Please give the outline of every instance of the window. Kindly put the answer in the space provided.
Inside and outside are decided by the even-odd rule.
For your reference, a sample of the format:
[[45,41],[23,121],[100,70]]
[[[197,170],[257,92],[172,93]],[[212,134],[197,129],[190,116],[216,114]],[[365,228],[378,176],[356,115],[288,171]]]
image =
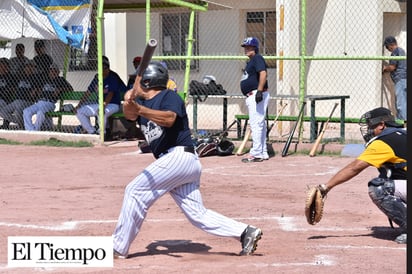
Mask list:
[[[248,37],[253,36],[258,38],[260,43],[259,49],[259,53],[263,55],[276,55],[276,11],[264,11],[260,12],[246,12],[246,36]],[[266,60],[267,64],[269,68],[276,68],[276,60]]]
[[[189,30],[190,18],[190,13],[182,13],[178,14],[162,14],[162,35],[163,45],[162,50],[164,56],[185,56],[187,53],[187,39]],[[169,70],[185,70],[185,60],[165,60]],[[194,31],[193,36],[194,41],[193,46],[193,55],[198,55],[198,41],[197,36],[198,32],[197,29],[198,27],[197,16],[195,15]],[[190,69],[198,69],[198,60],[192,60],[190,65]]]

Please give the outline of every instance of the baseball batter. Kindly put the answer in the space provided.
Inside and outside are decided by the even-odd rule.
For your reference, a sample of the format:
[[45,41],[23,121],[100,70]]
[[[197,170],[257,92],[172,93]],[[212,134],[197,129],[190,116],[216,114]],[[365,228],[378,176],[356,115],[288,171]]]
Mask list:
[[130,120],[137,120],[156,160],[127,185],[120,214],[113,236],[115,258],[127,258],[131,244],[138,234],[148,211],[155,201],[168,192],[191,223],[200,229],[211,234],[224,237],[230,237],[241,240],[242,249],[239,255],[248,255],[253,253],[262,234],[261,229],[236,221],[204,207],[199,187],[202,167],[194,148],[189,127],[188,118],[184,103],[177,93],[171,91],[166,88],[169,77],[167,69],[158,62],[151,62],[141,77],[137,76],[133,89],[129,90],[125,95],[124,112],[126,118]]
[[245,54],[249,59],[244,70],[240,83],[241,92],[246,96],[246,104],[249,114],[249,121],[253,143],[249,153],[249,157],[242,159],[242,162],[260,162],[269,159],[266,142],[267,126],[265,120],[265,116],[269,100],[267,77],[267,67],[264,58],[259,53],[259,40],[255,37],[249,37],[243,40],[241,45],[244,49]]

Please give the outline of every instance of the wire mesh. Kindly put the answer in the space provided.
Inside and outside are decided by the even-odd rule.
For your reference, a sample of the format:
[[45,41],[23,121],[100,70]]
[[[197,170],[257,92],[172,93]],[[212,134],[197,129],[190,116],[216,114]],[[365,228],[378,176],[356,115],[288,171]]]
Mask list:
[[[193,131],[206,130],[224,130],[225,118],[229,124],[237,114],[247,114],[244,98],[240,97],[240,79],[247,60],[240,44],[245,37],[252,36],[259,38],[259,51],[264,57],[268,66],[269,93],[274,99],[278,95],[349,95],[350,99],[346,100],[345,117],[358,118],[369,109],[380,106],[389,107],[396,115],[394,86],[389,74],[382,72],[382,65],[390,59],[390,52],[383,47],[383,40],[388,35],[396,36],[399,47],[406,49],[406,2],[389,0],[373,2],[366,2],[350,0],[308,1],[261,1],[249,2],[230,0],[217,0],[209,3],[205,11],[165,4],[160,1],[152,1],[149,18],[144,8],[133,10],[111,8],[105,11],[104,28],[104,53],[111,60],[111,69],[119,73],[120,78],[126,83],[134,70],[132,59],[144,51],[145,39],[141,38],[149,36],[158,40],[159,44],[153,59],[164,61],[177,85],[178,91],[188,93],[189,82],[193,80],[201,81],[205,75],[213,75],[228,93],[227,111],[225,115],[222,99],[211,96],[204,102],[200,102],[194,107],[193,98],[189,97],[187,109]],[[88,53],[67,46],[58,40],[44,40],[46,51],[60,69],[61,74],[72,86],[74,91],[85,91],[96,73],[97,56],[96,19],[94,9]],[[1,41],[0,56],[9,59],[16,56],[15,47],[19,44],[25,45],[25,56],[32,60],[36,55],[34,45],[35,39],[22,37],[18,39]],[[66,115],[60,120],[53,118],[51,130],[72,133],[80,123],[75,115]],[[297,115],[300,102],[271,99],[267,113],[276,114],[282,104],[288,104],[281,115]],[[270,134],[271,139],[285,139],[293,122],[279,121]],[[347,123],[345,127],[346,141],[361,140],[357,123]],[[327,116],[336,100],[317,102],[316,116]],[[340,123],[331,123],[325,137],[339,137]],[[309,124],[304,122],[303,137],[309,139]],[[11,120],[9,130],[25,130]],[[0,97],[4,97],[13,91],[1,89]],[[119,38],[112,28],[126,33]],[[122,122],[117,130],[123,131],[127,130]],[[234,128],[228,132],[233,137],[237,136]],[[304,115],[309,115],[310,111],[308,103]],[[68,101],[63,103],[76,105],[77,101]],[[11,74],[15,82],[21,77]],[[340,117],[340,112],[336,111],[333,117]],[[59,110],[60,105],[57,101],[55,110]],[[10,103],[12,98],[6,98],[6,103]],[[7,22],[0,22],[7,29]],[[44,73],[36,78],[42,78]]]

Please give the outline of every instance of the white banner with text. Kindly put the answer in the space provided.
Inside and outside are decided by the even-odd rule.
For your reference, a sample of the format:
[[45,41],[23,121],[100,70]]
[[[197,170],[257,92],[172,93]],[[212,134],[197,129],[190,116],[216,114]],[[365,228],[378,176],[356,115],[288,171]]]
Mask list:
[[107,237],[85,236],[50,236],[44,237],[22,236],[10,236],[8,239],[8,267],[113,267],[113,241],[111,236]]

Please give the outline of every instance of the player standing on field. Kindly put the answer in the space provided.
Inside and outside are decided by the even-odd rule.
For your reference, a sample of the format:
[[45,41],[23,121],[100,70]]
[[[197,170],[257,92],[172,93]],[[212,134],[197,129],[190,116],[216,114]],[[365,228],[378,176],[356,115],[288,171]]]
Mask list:
[[194,148],[184,102],[177,93],[168,91],[166,87],[169,77],[167,69],[158,62],[151,62],[141,77],[137,75],[134,87],[125,94],[124,113],[126,118],[138,122],[156,160],[145,169],[127,185],[119,218],[113,236],[115,258],[127,258],[131,244],[138,234],[148,211],[155,201],[168,192],[191,223],[200,229],[214,235],[239,239],[242,245],[241,255],[248,255],[253,253],[262,234],[261,229],[236,221],[204,207],[199,187],[202,167]]
[[249,153],[249,157],[242,159],[242,162],[259,162],[269,159],[266,142],[267,136],[267,127],[265,119],[266,112],[269,100],[269,96],[267,78],[267,66],[263,57],[259,53],[259,40],[255,37],[249,37],[243,40],[241,45],[244,49],[245,54],[249,59],[244,70],[244,72],[240,82],[240,87],[243,94],[247,97],[245,102],[249,113],[249,122],[252,134],[252,141],[253,143]]

